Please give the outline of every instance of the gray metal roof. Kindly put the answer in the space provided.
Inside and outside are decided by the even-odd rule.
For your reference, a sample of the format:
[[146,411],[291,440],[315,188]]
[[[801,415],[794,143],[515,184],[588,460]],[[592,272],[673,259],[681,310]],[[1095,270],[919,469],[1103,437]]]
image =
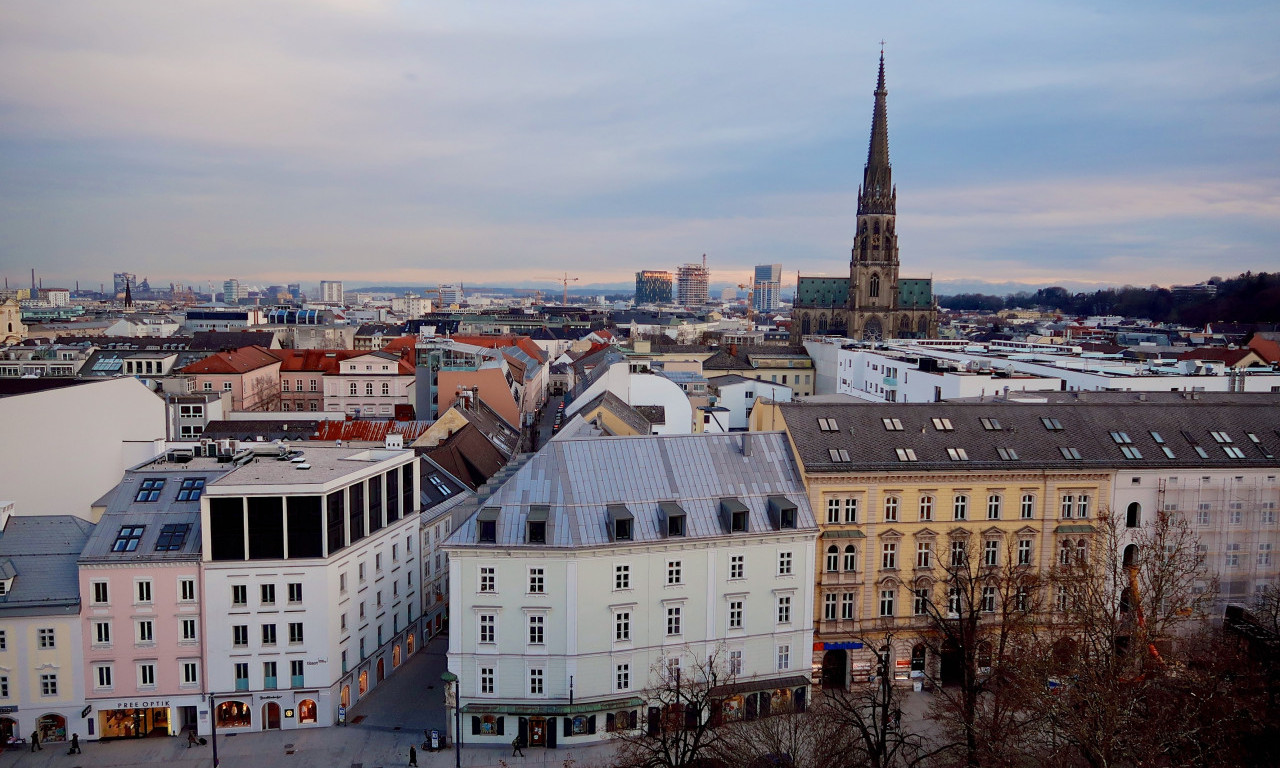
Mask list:
[[[1177,468],[1280,467],[1280,409],[1268,398],[1252,403],[1210,403],[1202,401],[1056,404],[1052,403],[870,403],[851,405],[800,403],[779,406],[806,470],[822,472],[879,471],[918,471],[925,468],[959,470],[974,468],[1015,470],[1029,468]],[[900,461],[897,449],[914,451],[916,461]],[[887,430],[883,419],[898,419],[902,429]],[[963,449],[966,459],[954,460],[947,449]],[[947,419],[952,429],[939,429],[932,420]],[[1152,433],[1158,434],[1174,457],[1169,458]],[[982,419],[997,420],[999,429],[987,429]],[[1016,458],[1002,458],[999,449],[1012,450]],[[1237,448],[1243,457],[1231,457],[1225,447]],[[1047,428],[1043,419],[1055,420],[1060,429]],[[1068,457],[1062,449],[1074,450],[1080,458]],[[1118,443],[1112,431],[1132,442]],[[1221,442],[1214,432],[1231,439],[1230,443]],[[825,431],[820,420],[830,420]]]
[[0,614],[15,615],[38,615],[77,612],[79,600],[77,559],[94,528],[93,524],[73,516],[53,516],[11,517],[0,537],[0,560],[5,560],[15,576],[11,589],[0,598]]
[[[463,524],[446,543],[453,545],[556,547],[627,546],[609,541],[607,506],[623,504],[635,517],[632,542],[651,542],[666,539],[659,525],[659,504],[675,500],[687,513],[686,539],[732,537],[722,528],[721,498],[737,499],[749,509],[749,532],[754,535],[774,530],[768,518],[768,496],[783,495],[797,506],[797,529],[816,530],[816,523],[784,433],[777,432],[595,438],[550,442],[484,503],[481,510],[499,508],[496,543],[480,545],[475,523]],[[549,505],[547,544],[524,544],[525,527],[531,507]],[[744,441],[749,445],[749,455],[744,455]]]

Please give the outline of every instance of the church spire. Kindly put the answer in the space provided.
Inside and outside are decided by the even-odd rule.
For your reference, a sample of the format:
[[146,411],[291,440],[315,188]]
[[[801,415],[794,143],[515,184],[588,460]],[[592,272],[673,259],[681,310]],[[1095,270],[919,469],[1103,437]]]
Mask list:
[[867,163],[864,170],[864,179],[859,194],[858,214],[894,214],[896,207],[896,192],[893,187],[889,157],[885,77],[883,47],[880,58],[871,134]]

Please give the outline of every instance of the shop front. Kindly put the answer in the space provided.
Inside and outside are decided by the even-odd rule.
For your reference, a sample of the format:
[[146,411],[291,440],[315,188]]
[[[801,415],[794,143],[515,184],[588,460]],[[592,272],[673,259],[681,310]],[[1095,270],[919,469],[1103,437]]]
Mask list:
[[636,696],[606,701],[569,705],[538,705],[483,703],[471,703],[463,706],[464,722],[470,721],[470,733],[474,742],[508,744],[514,735],[524,747],[556,748],[558,744],[571,740],[577,743],[607,738],[611,731],[635,727],[643,700]]
[[42,714],[37,718],[35,728],[39,734],[41,743],[52,742],[63,742],[68,740],[67,721],[64,716],[54,713]]
[[227,698],[219,698],[214,709],[215,724],[218,730],[284,730],[322,725],[319,721],[321,694],[317,689],[280,694],[229,694]]
[[[772,680],[743,682],[718,687],[712,691],[715,708],[710,716],[713,725],[740,720],[753,720],[779,714],[806,711],[810,680],[804,676],[791,676]],[[682,711],[664,712],[650,707],[648,727],[651,733],[660,730],[663,719],[671,726],[685,718],[697,717],[694,713],[686,713]]]
[[103,739],[144,738],[150,737],[167,736],[172,734],[172,711],[169,699],[139,700],[105,701],[98,705],[96,716],[98,738]]

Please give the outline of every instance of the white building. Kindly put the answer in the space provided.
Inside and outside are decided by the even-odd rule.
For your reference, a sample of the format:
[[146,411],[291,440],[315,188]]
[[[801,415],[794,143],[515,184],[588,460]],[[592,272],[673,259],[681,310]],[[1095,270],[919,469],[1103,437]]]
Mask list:
[[579,382],[580,391],[575,390],[572,401],[565,407],[565,419],[571,417],[583,406],[605,391],[609,391],[632,407],[645,406],[654,406],[662,408],[663,422],[653,424],[653,434],[690,434],[693,430],[693,407],[688,396],[678,384],[662,376],[646,372],[633,373],[628,362],[611,362],[605,361],[593,369],[586,380]]
[[204,630],[208,690],[218,692],[214,715],[219,730],[254,730],[331,725],[339,721],[340,707],[351,706],[422,645],[416,629],[420,613],[419,497],[417,464],[413,451],[312,446],[282,455],[274,443],[235,452],[237,469],[207,486],[201,500]]
[[709,382],[715,395],[715,405],[725,409],[725,422],[723,431],[742,431],[748,429],[748,422],[752,409],[759,398],[781,403],[792,401],[792,390],[789,386],[747,378],[734,374],[729,374],[710,378]]
[[235,304],[242,299],[248,297],[248,290],[247,286],[242,286],[238,279],[232,278],[226,280],[223,285],[224,303],[231,305]]
[[359,417],[392,418],[397,405],[414,405],[415,375],[413,365],[396,355],[380,352],[371,353],[341,361],[337,374],[326,374],[324,378],[324,402],[326,411],[336,411]]
[[343,304],[344,298],[342,281],[330,281],[322,280],[320,283],[320,293],[319,302],[327,304]]
[[441,549],[441,545],[466,516],[475,511],[475,493],[429,458],[422,456],[419,461],[421,495],[422,499],[421,521],[422,583],[422,631],[424,641],[441,633],[447,628],[449,587],[447,554]]
[[810,685],[809,650],[813,641],[814,554],[817,526],[783,433],[602,438],[554,441],[532,458],[445,542],[450,559],[450,671],[457,675],[464,741],[503,744],[518,736],[534,747],[602,740],[611,729],[636,727],[660,716],[643,697],[653,670],[693,669],[695,662],[715,653],[731,678],[717,712],[702,716],[732,717],[794,702],[801,705]]

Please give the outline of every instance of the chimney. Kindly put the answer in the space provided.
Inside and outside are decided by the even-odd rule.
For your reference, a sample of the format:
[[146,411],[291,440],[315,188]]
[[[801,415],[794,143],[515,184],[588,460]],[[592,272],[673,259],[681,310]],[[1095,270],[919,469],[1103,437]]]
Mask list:
[[744,432],[742,435],[742,452],[744,457],[750,457],[752,454],[752,446],[753,440],[751,432]]

